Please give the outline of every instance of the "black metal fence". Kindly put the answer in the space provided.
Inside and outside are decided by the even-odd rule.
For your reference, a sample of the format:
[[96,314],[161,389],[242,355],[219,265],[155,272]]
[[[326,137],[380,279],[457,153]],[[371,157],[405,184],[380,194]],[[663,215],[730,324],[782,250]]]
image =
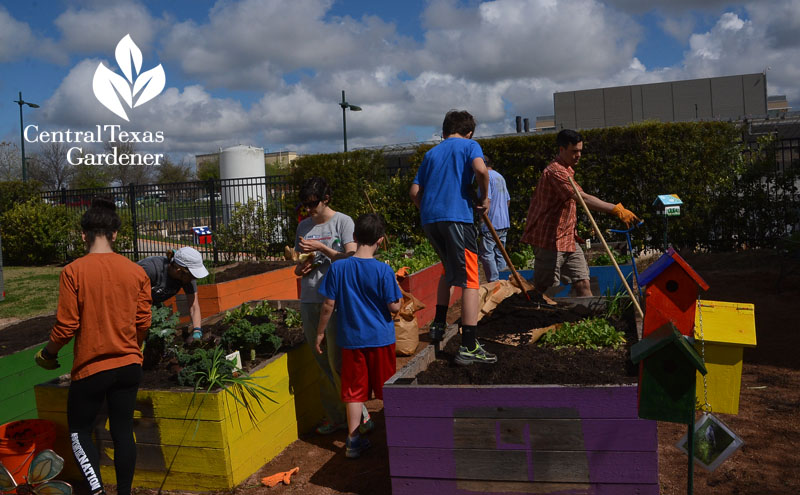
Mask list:
[[[293,244],[293,239],[287,239],[290,215],[294,214],[287,205],[291,203],[294,193],[287,176],[264,176],[248,178],[142,185],[132,184],[125,186],[70,190],[63,189],[41,193],[42,199],[48,203],[64,205],[79,214],[88,209],[94,197],[105,197],[114,200],[124,224],[121,232],[131,236],[130,248],[124,247],[117,252],[136,260],[149,256],[162,255],[169,249],[192,246],[202,253],[205,259],[218,263],[220,259],[231,260],[247,259],[252,255],[245,250],[221,251],[212,237],[235,216],[238,209],[249,202],[256,202],[259,211],[276,217],[277,224],[286,227],[273,229],[265,240],[269,245]],[[207,227],[211,230],[212,242],[195,235],[193,227]]]

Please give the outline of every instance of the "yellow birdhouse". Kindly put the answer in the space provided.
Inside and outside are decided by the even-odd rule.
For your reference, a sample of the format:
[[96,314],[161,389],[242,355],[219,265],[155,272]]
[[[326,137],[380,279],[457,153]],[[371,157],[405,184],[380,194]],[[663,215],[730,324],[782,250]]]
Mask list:
[[[694,336],[696,349],[699,354],[704,355],[705,365],[708,372],[705,377],[707,386],[707,399],[713,413],[738,414],[741,380],[743,347],[756,347],[756,334],[753,304],[701,300],[695,314]],[[705,401],[702,375],[697,372],[696,391],[698,403],[703,405]]]

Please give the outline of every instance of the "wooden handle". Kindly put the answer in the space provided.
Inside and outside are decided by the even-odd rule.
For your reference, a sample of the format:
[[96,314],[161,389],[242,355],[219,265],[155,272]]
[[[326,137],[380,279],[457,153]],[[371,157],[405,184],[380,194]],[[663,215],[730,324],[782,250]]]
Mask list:
[[619,276],[631,299],[639,316],[643,319],[644,315],[639,303],[621,271],[614,257],[592,215],[581,195],[572,177],[568,177],[571,184],[579,201],[586,212],[596,233],[597,233]]
[[493,237],[496,244],[500,249],[502,254],[516,281],[525,297],[530,301],[530,296],[527,292],[520,276],[516,270],[511,260],[500,239],[487,215],[485,209],[482,213],[482,218],[489,229]]

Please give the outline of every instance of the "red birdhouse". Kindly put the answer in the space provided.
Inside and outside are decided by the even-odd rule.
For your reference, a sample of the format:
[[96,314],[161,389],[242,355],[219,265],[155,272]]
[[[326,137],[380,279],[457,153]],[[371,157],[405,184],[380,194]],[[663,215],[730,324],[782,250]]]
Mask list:
[[693,331],[698,293],[698,289],[708,290],[709,286],[675,250],[671,248],[652,265],[639,276],[639,284],[645,287],[646,308],[643,326],[643,337],[648,335],[668,322],[672,323],[682,335],[693,337]]

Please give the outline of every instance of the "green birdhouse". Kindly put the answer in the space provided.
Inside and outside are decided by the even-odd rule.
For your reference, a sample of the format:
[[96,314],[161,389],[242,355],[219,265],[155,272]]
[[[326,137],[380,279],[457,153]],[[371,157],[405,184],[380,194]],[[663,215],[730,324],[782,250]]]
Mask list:
[[694,348],[669,321],[631,347],[631,360],[635,363],[640,363],[639,396],[639,418],[688,424],[694,421],[695,401],[695,375],[697,371],[705,375],[706,370],[701,357]]

